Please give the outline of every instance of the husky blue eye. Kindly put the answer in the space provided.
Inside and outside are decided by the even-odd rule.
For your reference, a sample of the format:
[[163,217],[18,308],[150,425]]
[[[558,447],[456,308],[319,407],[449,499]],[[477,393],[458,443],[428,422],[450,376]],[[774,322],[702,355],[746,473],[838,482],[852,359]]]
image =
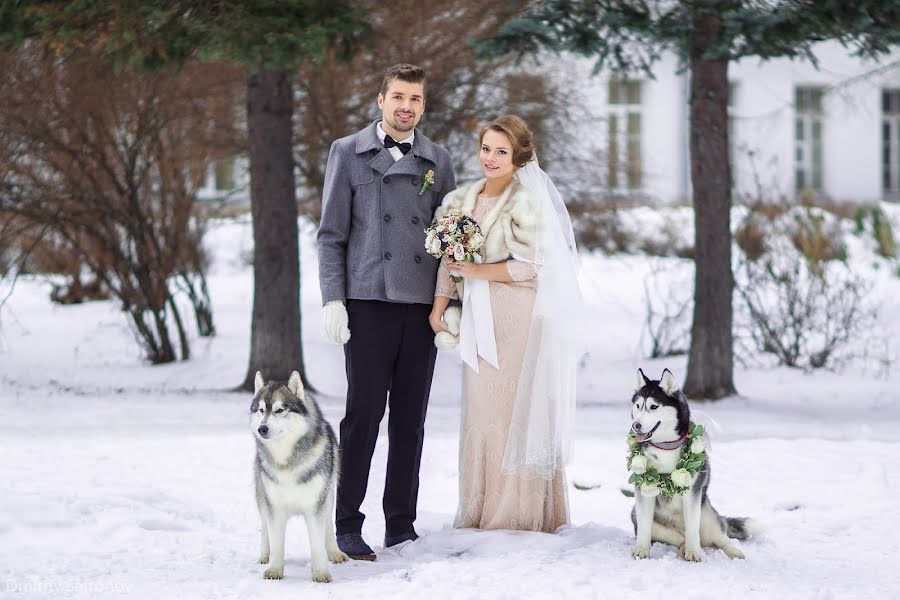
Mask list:
[[278,409],[274,411],[274,414],[280,414],[284,412],[284,409]]
[[654,405],[650,407],[650,410],[655,410],[659,407],[656,405]]

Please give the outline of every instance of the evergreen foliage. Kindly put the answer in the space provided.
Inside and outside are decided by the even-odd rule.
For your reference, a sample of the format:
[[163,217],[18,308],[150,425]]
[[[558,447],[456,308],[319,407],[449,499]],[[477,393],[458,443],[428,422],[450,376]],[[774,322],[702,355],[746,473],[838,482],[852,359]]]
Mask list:
[[152,69],[181,64],[191,58],[228,61],[253,67],[263,63],[269,68],[293,68],[306,61],[319,59],[331,44],[349,53],[368,27],[355,3],[347,0],[166,0],[159,2],[136,0],[20,0],[0,6],[0,43],[8,49],[20,45],[27,37],[35,37],[55,51],[92,47],[119,61]]
[[595,58],[596,70],[604,68],[619,72],[649,71],[663,50],[672,50],[687,59],[693,34],[692,18],[698,14],[713,16],[721,21],[721,29],[705,50],[703,58],[707,60],[734,60],[751,56],[767,59],[779,57],[804,58],[816,63],[813,44],[828,40],[837,40],[858,55],[879,56],[900,42],[900,0],[866,0],[851,3],[840,0],[793,0],[766,2],[747,0],[618,1],[614,0],[544,0],[524,4],[523,10],[503,27],[498,35],[477,43],[483,56],[497,56],[512,53],[522,56],[547,50],[573,52]]

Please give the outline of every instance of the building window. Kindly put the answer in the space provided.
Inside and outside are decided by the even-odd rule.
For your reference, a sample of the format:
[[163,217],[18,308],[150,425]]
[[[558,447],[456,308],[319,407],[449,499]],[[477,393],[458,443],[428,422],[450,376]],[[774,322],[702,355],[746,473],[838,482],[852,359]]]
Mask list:
[[634,80],[610,79],[608,91],[608,185],[611,190],[640,190],[641,183],[641,82]]
[[809,190],[817,192],[822,192],[823,154],[822,150],[823,116],[822,102],[824,92],[822,88],[804,87],[798,87],[795,91],[795,180],[796,190],[801,194]]
[[214,182],[215,190],[221,192],[228,192],[234,190],[235,186],[234,171],[235,166],[234,159],[220,159],[215,161],[214,166]]
[[882,110],[883,114],[882,121],[882,166],[884,195],[886,199],[896,200],[900,199],[900,89],[882,90]]

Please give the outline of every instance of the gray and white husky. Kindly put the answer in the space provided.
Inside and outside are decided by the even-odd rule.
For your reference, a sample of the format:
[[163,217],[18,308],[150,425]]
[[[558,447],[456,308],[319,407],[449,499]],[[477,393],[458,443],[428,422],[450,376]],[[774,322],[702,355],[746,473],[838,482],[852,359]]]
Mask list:
[[299,374],[295,370],[287,382],[265,382],[258,371],[255,377],[255,394],[251,405],[250,426],[256,441],[256,457],[254,468],[256,498],[262,522],[260,564],[271,564],[264,574],[265,579],[279,579],[283,578],[285,531],[288,518],[299,514],[305,516],[311,556],[312,580],[319,582],[329,582],[328,560],[338,563],[349,559],[337,546],[332,518],[339,467],[339,450],[334,433],[313,399],[305,394]]
[[[668,497],[662,494],[651,496],[641,493],[640,486],[635,485],[635,505],[631,515],[637,540],[632,555],[637,558],[647,558],[652,541],[664,542],[677,547],[682,558],[691,561],[701,561],[701,546],[718,548],[731,558],[744,558],[742,552],[730,543],[730,538],[746,540],[757,526],[750,519],[721,517],[712,506],[707,495],[711,472],[708,457],[702,468],[693,478],[685,494]],[[686,397],[679,388],[671,372],[665,368],[660,380],[650,380],[638,369],[636,390],[632,399],[632,429],[636,440],[642,447],[649,466],[655,467],[660,474],[671,474],[675,469],[680,457],[682,446],[691,426],[690,413]]]

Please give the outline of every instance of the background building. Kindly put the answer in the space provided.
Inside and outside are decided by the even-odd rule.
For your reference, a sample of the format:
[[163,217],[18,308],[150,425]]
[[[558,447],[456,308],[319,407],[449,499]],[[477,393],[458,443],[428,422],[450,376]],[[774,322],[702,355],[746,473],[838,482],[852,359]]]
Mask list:
[[[900,200],[900,52],[878,63],[853,57],[838,43],[824,43],[815,47],[818,69],[808,61],[748,59],[731,64],[730,141],[736,199],[798,199],[803,196],[815,196],[827,200],[871,203]],[[605,78],[606,85],[596,87],[590,100],[606,117],[606,127],[601,128],[606,140],[608,189],[619,194],[637,194],[668,203],[690,202],[688,118],[688,73],[681,72],[674,56],[667,56],[654,67],[654,78]]]

